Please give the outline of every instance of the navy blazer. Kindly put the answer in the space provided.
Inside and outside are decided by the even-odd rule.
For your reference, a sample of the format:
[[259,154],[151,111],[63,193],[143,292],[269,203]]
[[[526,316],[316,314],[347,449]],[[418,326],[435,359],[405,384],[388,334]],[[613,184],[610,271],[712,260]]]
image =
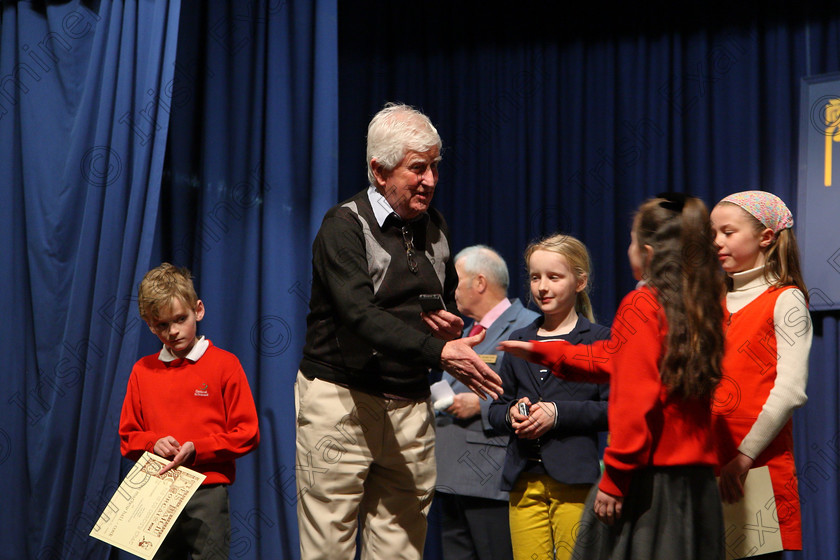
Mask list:
[[[598,432],[607,430],[607,401],[609,386],[565,381],[553,375],[548,368],[508,355],[499,372],[503,385],[504,394],[490,405],[489,420],[496,429],[510,434],[502,478],[502,489],[510,491],[526,465],[527,457],[538,454],[549,476],[557,481],[568,484],[594,484],[600,477],[598,442]],[[556,426],[535,440],[519,439],[508,421],[508,413],[512,403],[526,396],[533,402],[548,401],[555,403],[558,416]],[[556,337],[577,344],[589,344],[597,340],[609,339],[610,329],[590,322],[580,315],[572,332]],[[511,340],[535,340],[544,318],[540,318],[532,324],[513,333]]]
[[[508,438],[493,429],[488,420],[488,411],[492,399],[480,400],[481,414],[465,421],[443,412],[438,413],[436,420],[436,448],[437,474],[436,491],[459,495],[479,497],[508,501],[508,494],[500,490],[502,469]],[[539,316],[536,312],[526,309],[519,300],[511,300],[512,305],[499,316],[487,330],[485,339],[473,348],[480,355],[495,356],[495,363],[487,364],[498,373],[505,354],[496,349],[499,342],[508,339],[517,330],[531,323]],[[467,387],[448,373],[444,372],[442,378],[448,382],[455,393],[470,392]],[[471,325],[467,325],[464,331],[465,336]]]

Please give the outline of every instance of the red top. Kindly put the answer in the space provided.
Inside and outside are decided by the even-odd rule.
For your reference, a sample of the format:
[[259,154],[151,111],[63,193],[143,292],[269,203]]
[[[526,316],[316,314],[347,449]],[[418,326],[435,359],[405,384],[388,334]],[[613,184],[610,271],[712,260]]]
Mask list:
[[661,381],[659,365],[663,356],[667,327],[664,311],[650,288],[644,287],[629,293],[623,300],[613,321],[610,339],[589,345],[571,345],[562,341],[534,342],[539,362],[552,368],[554,374],[569,380],[578,381],[610,383],[609,414],[610,443],[604,454],[605,472],[599,485],[600,489],[611,495],[622,496],[626,494],[634,470],[647,467],[700,465],[715,466],[716,457],[712,434],[710,402],[669,396]]
[[235,478],[234,460],[256,448],[259,442],[258,420],[255,406],[245,374],[238,360],[233,354],[211,345],[196,363],[186,358],[164,363],[156,353],[140,359],[134,366],[129,380],[120,420],[121,454],[135,461],[147,450],[152,452],[157,439],[170,435],[182,444],[191,440],[195,446],[195,456],[190,468],[207,476],[203,484],[232,483]]

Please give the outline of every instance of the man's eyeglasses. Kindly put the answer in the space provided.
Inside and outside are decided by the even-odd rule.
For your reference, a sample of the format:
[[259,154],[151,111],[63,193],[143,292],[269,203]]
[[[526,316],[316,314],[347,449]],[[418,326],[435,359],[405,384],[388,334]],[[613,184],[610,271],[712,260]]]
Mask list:
[[408,225],[402,225],[401,230],[406,251],[408,266],[411,272],[416,274],[419,269],[416,259],[415,249],[413,243],[413,232]]

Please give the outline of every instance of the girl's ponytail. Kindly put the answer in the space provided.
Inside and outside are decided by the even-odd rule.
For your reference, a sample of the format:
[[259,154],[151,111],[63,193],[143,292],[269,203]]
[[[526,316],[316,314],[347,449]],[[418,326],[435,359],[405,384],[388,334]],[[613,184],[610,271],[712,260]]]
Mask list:
[[668,325],[665,354],[660,369],[663,383],[672,393],[687,397],[710,399],[721,377],[720,365],[723,353],[723,311],[721,301],[725,291],[722,275],[717,262],[708,211],[701,200],[676,193],[649,200],[641,206],[633,222],[639,246],[649,245],[654,250],[645,271],[645,280],[656,292],[658,301],[662,304]]

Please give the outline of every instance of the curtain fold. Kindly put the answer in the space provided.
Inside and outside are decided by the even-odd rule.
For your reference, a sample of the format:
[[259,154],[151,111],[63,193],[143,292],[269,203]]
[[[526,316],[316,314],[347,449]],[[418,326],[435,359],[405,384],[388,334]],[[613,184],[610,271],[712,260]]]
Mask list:
[[128,374],[136,357],[140,327],[136,314],[136,285],[149,263],[155,229],[168,119],[168,88],[173,76],[179,7],[178,1],[132,2],[3,3],[0,51],[0,163],[3,173],[2,204],[3,307],[12,313],[0,329],[8,365],[0,404],[4,503],[14,506],[2,508],[3,558],[107,558],[111,548],[87,536],[121,478],[117,423]]
[[237,462],[237,480],[231,487],[232,558],[298,558],[295,475],[295,430],[293,386],[303,345],[311,274],[311,244],[325,211],[337,202],[338,99],[337,84],[337,8],[334,0],[236,3],[217,1],[184,3],[179,41],[179,64],[192,71],[176,73],[175,88],[183,101],[174,111],[163,203],[161,258],[192,269],[198,293],[207,311],[198,329],[219,346],[236,354],[242,363],[258,406],[261,436],[260,448]]

